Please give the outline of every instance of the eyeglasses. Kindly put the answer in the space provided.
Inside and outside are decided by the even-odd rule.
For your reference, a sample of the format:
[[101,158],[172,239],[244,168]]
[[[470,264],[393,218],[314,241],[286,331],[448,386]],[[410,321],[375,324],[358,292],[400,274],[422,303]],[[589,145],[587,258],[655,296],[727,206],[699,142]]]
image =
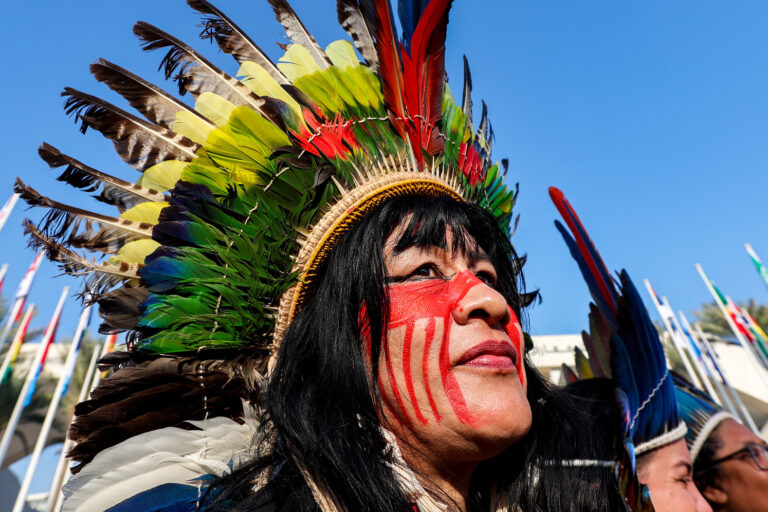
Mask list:
[[759,444],[750,444],[745,447],[724,457],[713,461],[706,467],[695,472],[699,474],[706,472],[725,461],[736,458],[745,452],[749,454],[755,464],[759,469],[764,471],[768,470],[768,446]]

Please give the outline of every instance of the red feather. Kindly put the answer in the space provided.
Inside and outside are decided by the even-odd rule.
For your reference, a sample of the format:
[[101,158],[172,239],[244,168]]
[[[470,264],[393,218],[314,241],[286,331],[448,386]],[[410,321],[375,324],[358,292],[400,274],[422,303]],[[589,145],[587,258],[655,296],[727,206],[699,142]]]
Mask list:
[[442,101],[445,71],[444,60],[446,31],[451,0],[431,0],[421,16],[412,36],[410,44],[410,55],[395,39],[388,0],[384,0],[376,3],[377,16],[379,20],[376,45],[379,58],[384,97],[390,109],[390,120],[400,135],[408,139],[419,163],[423,164],[423,150],[432,155],[439,152],[444,148],[444,140],[436,128],[442,116]]
[[381,78],[384,98],[390,110],[390,120],[402,138],[406,137],[403,119],[407,118],[404,103],[404,82],[402,66],[398,50],[398,43],[395,37],[390,11],[391,12],[388,0],[382,0],[375,2],[377,20],[376,47],[379,59],[379,71]]
[[[616,306],[613,296],[615,292],[611,293],[608,288],[615,290],[612,283],[606,283],[602,275],[610,275],[604,263],[600,257],[595,261],[587,248],[585,241],[579,232],[587,233],[582,224],[578,216],[560,190],[555,187],[549,187],[549,193],[551,198],[557,209],[568,226],[572,233],[582,256],[597,283],[605,302],[609,305],[614,313],[616,313]],[[598,271],[598,264],[601,265],[603,272]]]

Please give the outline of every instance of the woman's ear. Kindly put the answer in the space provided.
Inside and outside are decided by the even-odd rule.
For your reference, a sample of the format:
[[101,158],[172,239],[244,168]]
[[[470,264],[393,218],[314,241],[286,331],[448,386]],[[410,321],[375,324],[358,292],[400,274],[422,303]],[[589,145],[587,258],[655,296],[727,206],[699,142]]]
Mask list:
[[721,489],[715,485],[711,485],[704,488],[700,491],[707,501],[714,505],[724,506],[728,501],[728,495]]

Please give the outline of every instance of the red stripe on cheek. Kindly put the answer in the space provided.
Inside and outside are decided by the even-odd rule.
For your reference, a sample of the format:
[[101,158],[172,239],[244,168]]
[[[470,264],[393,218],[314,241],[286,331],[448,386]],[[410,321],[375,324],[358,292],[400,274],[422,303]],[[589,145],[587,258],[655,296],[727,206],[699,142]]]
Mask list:
[[524,339],[521,326],[518,319],[513,310],[509,307],[509,311],[511,319],[505,328],[506,331],[518,354],[516,365],[516,370],[521,383],[525,389],[527,378],[524,364],[525,348]]
[[425,389],[429,402],[431,408],[436,420],[439,422],[441,417],[439,413],[430,388],[429,381],[429,370],[428,372],[431,345],[435,334],[435,318],[431,316],[425,328],[425,341],[424,352],[422,360],[422,373],[424,381]]
[[474,416],[468,410],[463,394],[457,381],[451,370],[451,366],[449,354],[449,344],[451,324],[446,318],[444,326],[444,332],[440,350],[439,363],[444,390],[453,409],[460,421],[471,426],[475,426],[475,421]]
[[404,405],[397,383],[395,379],[393,367],[389,352],[388,346],[385,342],[385,351],[386,365],[390,384],[390,388],[403,418],[404,422],[410,425],[411,421]]
[[403,352],[403,360],[402,362],[405,382],[409,397],[415,413],[417,420],[423,424],[427,424],[427,420],[421,413],[414,387],[411,365],[411,348],[413,337],[414,325],[414,321],[408,321],[406,324]]

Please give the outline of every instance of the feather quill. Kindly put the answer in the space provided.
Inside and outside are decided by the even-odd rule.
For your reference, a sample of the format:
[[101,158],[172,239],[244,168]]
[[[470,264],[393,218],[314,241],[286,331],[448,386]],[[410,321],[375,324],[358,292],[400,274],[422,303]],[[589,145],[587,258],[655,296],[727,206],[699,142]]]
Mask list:
[[189,112],[214,129],[214,124],[199,113],[160,88],[125,69],[104,59],[99,59],[90,66],[90,71],[98,81],[102,82],[122,96],[151,122],[171,130],[176,119],[176,115],[180,110]]
[[301,21],[293,9],[286,0],[268,0],[272,6],[277,20],[284,28],[287,36],[289,40],[306,48],[310,53],[321,69],[326,69],[332,65],[330,60],[314,38]]
[[86,192],[101,191],[93,197],[100,201],[117,207],[122,212],[138,204],[149,201],[165,201],[166,197],[161,193],[153,189],[137,185],[96,170],[61,152],[56,148],[44,142],[38,149],[39,156],[53,169],[66,166],[65,171],[56,179]]
[[[355,46],[368,65],[374,72],[378,70],[379,64],[375,44],[373,37],[376,32],[376,22],[375,17],[366,17],[363,8],[361,4],[366,4],[365,0],[338,0],[337,5],[338,20],[343,28],[351,37]],[[367,7],[372,10],[372,5]]]
[[[115,254],[121,246],[130,241],[151,238],[153,229],[151,225],[108,216],[84,210],[55,201],[41,194],[17,178],[14,189],[30,206],[49,208],[50,212],[44,216],[42,223],[45,227],[41,231],[44,236],[58,240],[64,245],[98,251],[108,254]],[[93,231],[94,225],[98,225],[99,229],[94,235]]]
[[195,153],[200,146],[189,139],[164,128],[145,121],[97,97],[66,87],[62,95],[66,97],[65,110],[69,115],[75,115],[81,122],[81,132],[85,133],[89,127],[97,130],[113,142],[116,150],[126,163],[141,171],[145,170],[158,163],[168,160],[190,161],[195,157]]
[[248,61],[258,64],[267,71],[278,84],[289,84],[288,80],[277,67],[255,43],[233,22],[222,12],[206,0],[187,0],[187,4],[195,10],[207,16],[204,20],[204,28],[200,38],[215,40],[221,50],[226,53],[231,55],[240,63]]

